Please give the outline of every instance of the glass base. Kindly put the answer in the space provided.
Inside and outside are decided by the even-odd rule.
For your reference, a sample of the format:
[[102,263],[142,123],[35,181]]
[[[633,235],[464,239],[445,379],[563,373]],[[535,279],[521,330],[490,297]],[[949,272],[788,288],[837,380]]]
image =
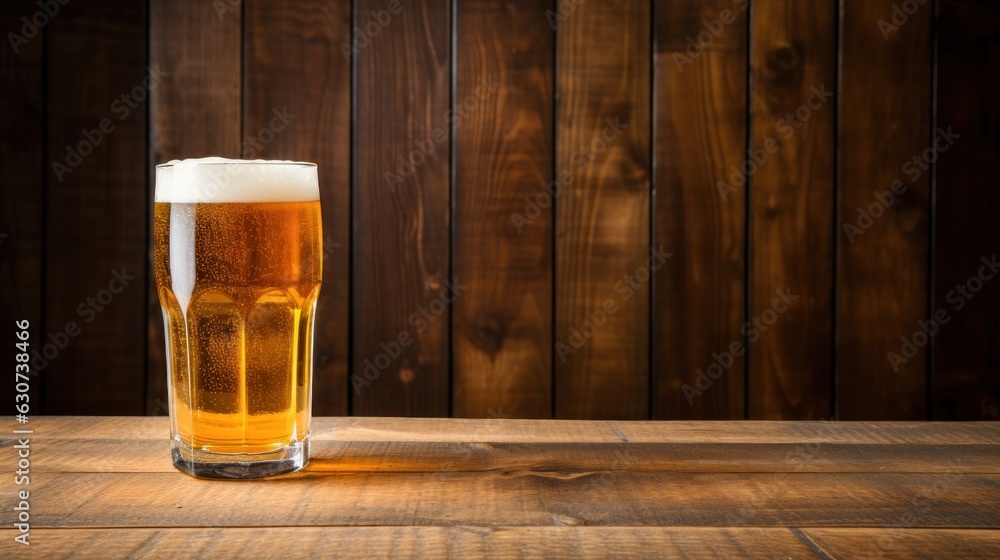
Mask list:
[[195,449],[176,439],[172,440],[172,457],[174,466],[183,472],[199,478],[216,479],[252,479],[292,473],[305,467],[309,459],[309,435],[302,440],[271,452],[248,454],[231,454],[213,453]]

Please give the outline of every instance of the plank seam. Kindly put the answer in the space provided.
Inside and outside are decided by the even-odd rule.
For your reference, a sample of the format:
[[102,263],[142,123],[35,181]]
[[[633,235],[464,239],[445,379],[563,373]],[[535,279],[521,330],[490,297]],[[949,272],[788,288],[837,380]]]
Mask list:
[[[744,230],[743,234],[744,256],[743,311],[742,324],[746,324],[752,314],[752,290],[751,281],[753,272],[752,249],[752,197],[753,175],[746,176],[744,198]],[[747,8],[746,35],[745,99],[746,99],[744,147],[746,154],[752,147],[753,119],[753,23],[755,13],[755,1],[750,1]],[[743,368],[743,420],[751,420],[751,357],[752,349],[749,343],[749,334],[743,333],[743,346],[745,350]]]
[[[355,363],[354,332],[355,310],[355,256],[357,248],[355,244],[356,213],[356,135],[358,51],[352,47],[350,66],[350,101],[349,146],[349,210],[349,233],[348,270],[347,277],[348,287],[347,348],[347,365],[344,383],[346,392],[346,416],[354,415],[354,395],[351,379],[354,374]],[[357,0],[349,0],[350,10],[350,45],[356,45],[356,24]]]
[[[152,101],[151,96],[146,100],[145,121],[146,130],[145,139],[145,163],[143,173],[146,198],[145,231],[145,246],[147,251],[151,251],[153,238],[152,232],[153,226],[151,219],[153,215],[154,201],[153,185],[151,184],[150,165],[152,161],[153,138],[152,117]],[[146,281],[143,286],[144,292],[143,326],[146,331],[143,337],[142,361],[143,367],[142,394],[142,415],[149,415],[149,404],[150,372],[148,367],[150,356],[149,326],[152,319],[150,305],[151,290],[150,284],[155,281],[155,275],[147,257],[146,270]],[[152,24],[152,0],[147,0],[144,5],[146,11],[145,16],[145,60],[147,68],[152,68],[151,28]]]
[[[558,209],[560,202],[554,197],[550,209],[551,220],[550,249],[551,253],[550,300],[550,330],[549,334],[550,362],[550,386],[551,418],[558,418],[557,411],[557,401],[558,381],[555,345],[558,339],[557,331],[558,327],[558,274],[559,270],[558,261]],[[558,60],[559,46],[559,37],[558,26],[554,26],[552,40],[552,106],[550,160],[549,165],[550,177],[553,181],[558,177],[559,137],[558,122],[560,105],[559,100]],[[551,0],[550,7],[553,13],[559,13],[558,0]]]
[[[41,122],[42,130],[41,185],[42,189],[39,227],[41,257],[40,262],[39,294],[41,298],[39,309],[39,325],[38,340],[42,340],[48,330],[49,295],[48,270],[49,221],[49,203],[50,177],[47,161],[50,155],[49,120],[49,74],[50,26],[46,25],[42,27],[41,84]],[[47,377],[39,371],[35,373],[40,391],[38,397],[40,401],[39,413],[44,414],[48,404]]]
[[[936,227],[937,160],[929,162],[928,195],[928,231],[927,310],[927,317],[932,317],[934,313],[935,291]],[[930,123],[929,138],[929,145],[934,146],[938,116],[938,76],[940,59],[939,54],[939,33],[940,29],[939,14],[939,0],[932,0],[931,31]],[[925,419],[932,420],[933,408],[932,392],[934,376],[935,337],[929,337],[925,368]]]
[[[649,65],[649,174],[648,244],[650,252],[654,249],[656,241],[656,124],[657,120],[656,84],[657,34],[655,0],[650,0],[649,36],[650,40]],[[655,357],[654,346],[654,332],[656,301],[657,270],[651,270],[648,288],[647,327],[647,413],[646,418],[650,420],[654,419],[655,391],[654,361]]]
[[841,268],[840,257],[839,226],[841,222],[840,205],[842,192],[840,167],[841,163],[841,140],[842,124],[841,120],[843,80],[843,22],[845,6],[845,0],[837,0],[837,14],[835,18],[835,83],[835,102],[832,109],[834,114],[833,140],[834,152],[833,179],[834,192],[833,197],[832,250],[833,254],[831,286],[831,372],[830,387],[831,395],[829,412],[833,420],[839,419],[839,377],[838,370],[839,328],[839,272]]

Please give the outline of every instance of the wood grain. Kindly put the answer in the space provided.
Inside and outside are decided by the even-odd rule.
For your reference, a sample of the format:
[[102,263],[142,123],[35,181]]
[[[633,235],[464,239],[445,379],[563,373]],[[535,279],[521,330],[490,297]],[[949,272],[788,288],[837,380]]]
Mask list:
[[[1000,531],[965,529],[772,528],[638,527],[618,528],[600,527],[459,527],[312,527],[128,529],[38,529],[31,532],[38,537],[32,551],[49,559],[142,557],[147,558],[208,557],[219,559],[272,559],[274,543],[282,543],[283,558],[309,558],[326,555],[332,550],[345,557],[550,558],[554,557],[647,558],[731,558],[770,550],[794,558],[828,557],[841,558],[890,555],[904,559],[953,556],[986,558],[1000,556]],[[4,529],[0,531],[0,554],[23,553],[13,542],[16,530]]]
[[[546,472],[641,471],[688,472],[720,472],[997,473],[1000,424],[901,423],[673,422],[617,422],[355,418],[317,418],[313,424],[312,457],[308,472],[505,472],[527,470]],[[63,418],[41,417],[32,421],[33,472],[113,473],[118,472],[175,472],[169,461],[168,427],[165,418]],[[0,448],[9,448],[18,442],[14,439],[0,440]]]
[[[150,138],[150,184],[156,186],[153,166],[175,159],[212,156],[240,158],[241,104],[241,10],[217,12],[212,5],[198,0],[150,0],[150,64],[170,73],[150,95],[151,131]],[[147,339],[146,379],[146,414],[168,415],[167,375],[163,318],[154,278],[150,270]]]
[[645,419],[649,417],[649,283],[654,270],[668,264],[666,254],[650,262],[650,108],[650,2],[641,0],[581,4],[558,28],[557,83],[557,174],[563,191],[556,201],[556,330],[555,413],[557,417],[603,419]]
[[[16,364],[15,357],[21,351],[15,348],[15,322],[29,320],[30,347],[40,351],[46,342],[43,320],[43,283],[42,278],[43,208],[45,177],[41,172],[46,166],[43,139],[44,130],[43,61],[44,31],[30,38],[21,35],[23,24],[19,19],[37,10],[37,3],[27,0],[4,3],[0,11],[0,28],[18,36],[16,48],[8,42],[0,53],[0,70],[5,86],[0,94],[4,106],[10,109],[0,125],[0,180],[4,185],[0,208],[0,326],[11,338],[10,343],[4,342],[0,356],[3,364]],[[15,372],[11,371],[8,382],[0,384],[0,402],[5,403],[2,411],[13,413],[15,400]],[[37,412],[41,407],[41,379],[35,375],[30,377],[29,406]]]
[[454,368],[453,415],[460,417],[525,417],[544,418],[552,416],[553,270],[553,215],[551,202],[528,213],[528,200],[549,196],[544,189],[553,179],[553,32],[546,22],[547,3],[527,0],[499,3],[486,0],[473,0],[456,4],[455,116],[454,191],[455,202],[454,265],[456,282],[468,288],[455,302],[453,337]]
[[[745,352],[725,358],[733,343],[744,344],[740,329],[745,321],[746,241],[747,185],[732,185],[732,168],[747,152],[747,10],[727,0],[687,0],[669,4],[657,3],[654,12],[657,49],[655,63],[655,165],[654,244],[675,254],[664,268],[654,273],[653,328],[653,418],[744,419]],[[721,20],[731,21],[711,43],[701,49],[690,46],[706,29],[703,22]],[[723,357],[718,367],[729,365],[707,390],[699,389],[699,374],[716,362],[714,355]]]
[[[903,364],[890,363],[888,353],[901,353],[901,337],[912,337],[918,321],[928,319],[929,211],[929,173],[909,174],[907,162],[927,149],[930,135],[933,7],[925,6],[908,17],[908,22],[886,38],[875,23],[891,16],[893,1],[847,1],[844,9],[843,73],[840,127],[840,208],[836,234],[839,258],[838,275],[838,319],[837,405],[839,418],[850,420],[897,420],[926,418],[928,356],[923,350]],[[903,194],[892,194],[893,183]]]
[[[447,415],[449,399],[449,314],[443,296],[449,298],[449,231],[450,227],[449,150],[450,6],[446,0],[394,3],[399,13],[392,15],[385,0],[356,0],[354,13],[356,27],[377,29],[354,46],[353,62],[355,71],[354,144],[366,148],[353,153],[354,182],[353,295],[352,413],[362,415],[395,415],[418,416]],[[418,147],[433,144],[434,154],[427,155]]]
[[[31,531],[36,536],[31,549],[53,554],[47,558],[120,558],[140,556],[144,558],[207,557],[220,559],[272,559],[274,543],[281,543],[282,557],[295,558],[323,557],[335,550],[338,557],[363,558],[563,558],[567,557],[602,558],[656,558],[669,557],[728,558],[748,549],[777,546],[798,558],[810,557],[809,549],[786,529],[640,528],[564,527],[495,528],[475,526],[457,527],[298,527],[183,529],[42,529]],[[13,544],[14,530],[0,530],[0,553],[24,553]],[[60,555],[54,552],[74,550],[79,555]],[[982,536],[970,545],[981,543]]]
[[749,346],[748,411],[749,418],[818,419],[832,415],[833,267],[835,255],[833,242],[835,137],[835,99],[822,91],[833,92],[837,83],[835,30],[838,3],[832,0],[804,3],[793,0],[766,0],[755,3],[751,34],[752,86],[751,154],[746,155],[750,179],[750,249],[752,256],[749,276],[750,314],[747,341]]
[[[540,421],[425,418],[387,418],[344,417],[340,418],[315,418],[312,428],[312,441],[423,442],[595,443],[700,443],[823,444],[887,445],[908,444],[949,445],[1000,444],[1000,423],[898,422],[789,422],[767,421],[713,422],[685,421],[657,422],[600,422],[569,420]],[[32,427],[42,440],[157,440],[169,438],[169,426],[166,418],[138,417],[42,417],[32,419]],[[5,417],[4,422],[13,423],[13,417]]]
[[[265,481],[202,481],[176,473],[39,473],[32,477],[32,518],[35,527],[189,527],[193,526],[356,525],[370,526],[421,525],[551,526],[558,525],[647,526],[678,525],[709,526],[827,526],[1000,528],[1000,474],[850,473],[685,473],[625,471],[545,472],[528,469],[518,471],[395,473],[305,471],[293,476]],[[595,492],[621,497],[606,501],[593,500]],[[13,510],[0,514],[4,524],[12,523]],[[241,504],[237,512],[230,505]]]
[[[583,2],[357,0],[270,2],[151,0],[112,6],[109,2],[67,3],[17,54],[8,43],[0,61],[8,110],[0,162],[0,284],[0,321],[29,317],[38,351],[70,321],[84,323],[77,307],[102,290],[121,267],[137,278],[46,366],[32,399],[59,413],[164,414],[166,391],[161,318],[148,265],[152,164],[176,157],[240,154],[240,143],[269,123],[268,111],[288,105],[296,120],[258,155],[316,160],[321,164],[328,264],[316,350],[317,413],[489,417],[713,418],[978,419],[1000,419],[999,291],[992,280],[959,310],[953,290],[973,276],[999,243],[991,165],[997,152],[995,85],[997,8],[986,0],[926,1],[899,26],[898,1],[707,0]],[[652,245],[674,255],[563,365],[554,349],[611,290],[648,235]],[[632,126],[590,164],[574,169],[574,154],[603,131],[601,119],[610,114],[651,125]],[[116,128],[61,182],[52,167],[107,117]],[[938,335],[895,368],[888,358],[939,308],[951,316]],[[141,83],[149,66],[170,74],[122,120],[112,104]],[[513,216],[530,211],[568,161],[574,183],[519,231]],[[938,126],[962,136],[934,165],[904,167],[932,144]],[[908,189],[858,234],[859,219],[898,178]],[[15,0],[0,11],[8,32],[19,32],[39,2]],[[788,121],[821,87],[838,92],[809,113],[800,129]],[[768,315],[780,289],[798,296],[787,313]],[[737,170],[767,147],[776,149],[744,181]],[[451,307],[439,299],[448,281],[467,287]],[[479,99],[475,91],[491,72],[499,86]],[[751,321],[776,320],[755,338]],[[750,341],[749,356],[726,354]],[[414,342],[393,355],[400,335]]]
[[[313,365],[313,413],[319,415],[342,415],[347,413],[350,243],[351,223],[350,163],[351,79],[350,60],[343,56],[340,45],[351,41],[351,10],[349,1],[296,0],[280,3],[254,1],[246,3],[246,35],[247,57],[244,81],[244,130],[248,143],[243,155],[248,158],[285,159],[314,162],[318,165],[324,228],[324,263],[323,286],[317,308]],[[285,117],[275,122],[276,115],[286,113]]]
[[[985,282],[982,290],[969,300],[957,292],[957,286],[967,284],[980,270],[982,256],[990,262],[1000,247],[1000,229],[995,224],[1000,208],[1000,195],[997,191],[994,167],[1000,148],[1000,116],[993,92],[1000,90],[1000,77],[994,70],[1000,63],[1000,46],[997,31],[1000,26],[1000,5],[984,0],[941,0],[940,5],[940,25],[938,34],[937,125],[961,135],[953,149],[941,153],[936,166],[933,289],[934,308],[948,309],[951,320],[933,340],[932,417],[936,419],[963,420],[1000,420],[1000,282],[995,278]],[[967,293],[979,284],[974,280]]]
[[[762,549],[796,557],[994,557],[1000,546],[1000,423],[849,422],[617,422],[369,418],[317,418],[312,462],[298,474],[257,481],[206,481],[184,476],[169,464],[166,418],[39,417],[31,423],[31,553],[41,558],[169,557],[178,553],[207,557],[252,557],[261,544],[280,542],[290,557],[337,549],[338,555],[496,557],[661,557],[665,553],[701,557],[756,554]],[[24,554],[13,541],[14,529],[0,530],[0,555]],[[9,477],[0,486],[5,495],[18,488]],[[0,513],[0,522],[13,523],[13,511]],[[15,440],[2,440],[0,446],[11,451]]]
[[882,529],[860,528],[855,529],[805,528],[800,533],[814,545],[813,552],[819,550],[829,558],[887,557],[896,558],[944,558],[949,557],[972,558],[993,558],[1000,554],[1000,531],[932,529]]
[[[581,443],[551,442],[403,442],[343,440],[338,438],[313,441],[308,473],[359,472],[505,472],[526,470],[569,473],[632,471],[646,472],[837,473],[929,473],[1000,474],[996,444],[883,444],[878,446],[837,443],[807,443],[621,442]],[[32,473],[112,473],[116,472],[173,473],[168,440],[164,438],[144,440],[60,440],[43,438],[36,440],[32,448],[41,458],[32,465]],[[10,447],[18,442],[12,440],[1,443],[0,447]]]
[[[47,190],[45,259],[46,329],[53,333],[65,333],[68,322],[77,323],[76,333],[43,372],[44,408],[46,413],[94,414],[111,410],[124,414],[137,414],[144,410],[144,372],[147,317],[147,94],[142,81],[152,76],[146,65],[146,3],[101,1],[65,4],[47,26],[47,91],[58,93],[47,98],[47,159],[66,168],[46,167]],[[134,278],[113,284],[121,293],[107,291],[116,274]],[[80,159],[68,155],[68,149],[78,153]]]

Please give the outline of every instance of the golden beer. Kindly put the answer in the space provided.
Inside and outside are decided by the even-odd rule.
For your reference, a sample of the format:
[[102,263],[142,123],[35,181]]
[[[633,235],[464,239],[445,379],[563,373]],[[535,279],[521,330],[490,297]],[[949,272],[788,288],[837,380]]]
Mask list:
[[165,323],[173,453],[175,465],[196,476],[248,478],[298,470],[308,459],[314,319],[322,272],[321,213],[314,165],[288,162],[240,162],[215,159],[189,160],[158,166],[154,220],[154,270]]

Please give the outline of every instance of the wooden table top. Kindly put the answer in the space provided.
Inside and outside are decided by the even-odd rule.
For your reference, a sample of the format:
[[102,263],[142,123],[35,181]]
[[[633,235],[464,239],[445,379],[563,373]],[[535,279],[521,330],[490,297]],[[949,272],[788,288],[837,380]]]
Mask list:
[[[301,473],[258,481],[209,481],[193,479],[171,467],[167,418],[47,417],[14,427],[30,429],[30,485],[15,485],[16,438],[2,440],[2,462],[10,472],[1,478],[0,558],[240,558],[350,557],[561,558],[766,557],[770,558],[953,557],[1000,558],[1000,423],[648,422],[351,418],[315,418],[312,461]],[[15,542],[16,493],[30,491],[30,547]]]

